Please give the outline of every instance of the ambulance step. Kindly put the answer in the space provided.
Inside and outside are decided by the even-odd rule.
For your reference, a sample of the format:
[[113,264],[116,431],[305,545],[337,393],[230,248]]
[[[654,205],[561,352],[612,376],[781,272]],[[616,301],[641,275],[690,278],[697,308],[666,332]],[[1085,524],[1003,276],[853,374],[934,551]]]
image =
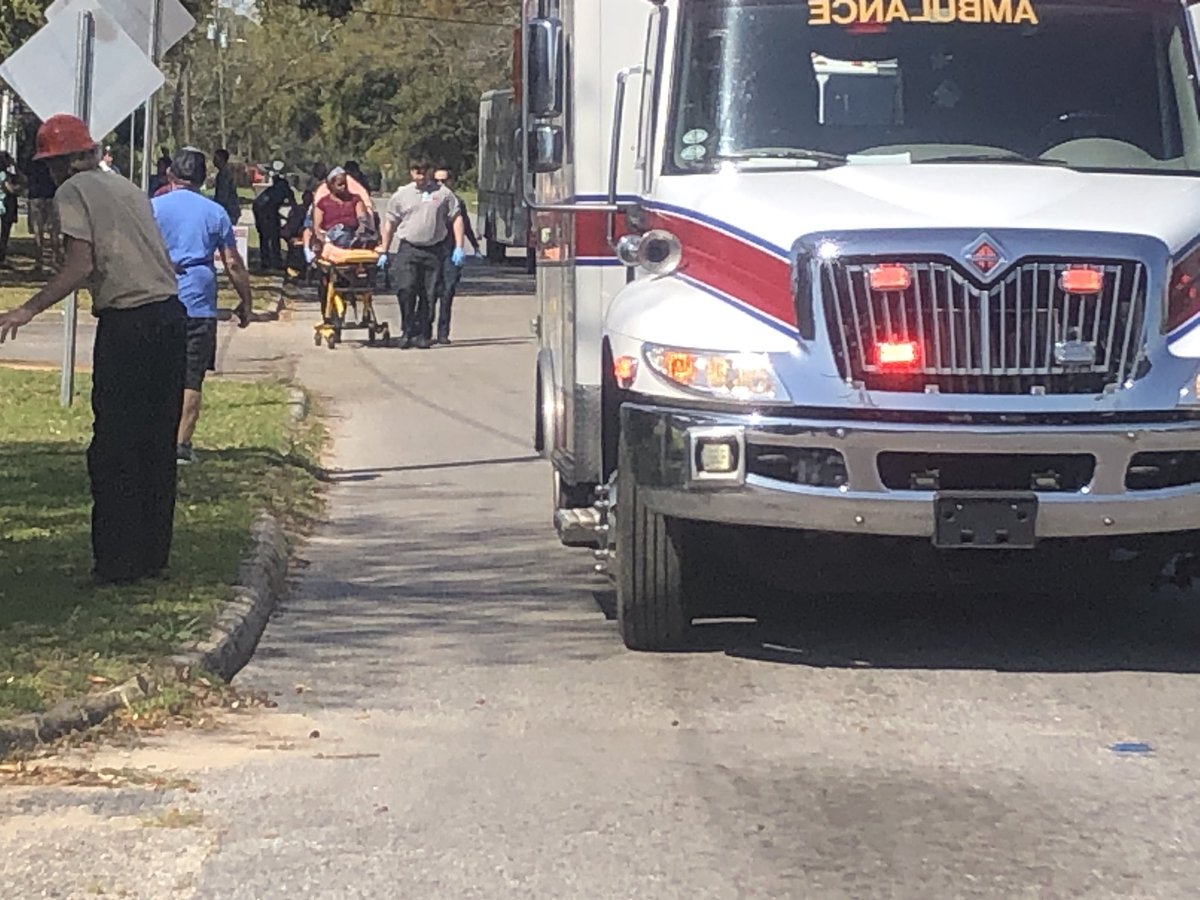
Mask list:
[[598,510],[590,508],[559,509],[555,511],[554,518],[555,527],[563,545],[575,547],[593,547],[597,545],[598,537],[597,529],[600,524],[600,516]]

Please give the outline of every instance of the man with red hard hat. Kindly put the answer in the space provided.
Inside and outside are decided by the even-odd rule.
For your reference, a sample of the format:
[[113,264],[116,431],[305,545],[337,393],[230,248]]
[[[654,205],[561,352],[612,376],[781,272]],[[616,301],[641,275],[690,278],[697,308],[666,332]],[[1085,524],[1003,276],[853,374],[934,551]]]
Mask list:
[[145,193],[124,178],[111,178],[100,169],[99,148],[85,123],[72,115],[55,115],[38,129],[36,159],[45,161],[57,186],[56,200],[65,244],[65,262],[60,271],[22,306],[0,315],[0,346],[37,315],[80,288],[88,288],[98,322],[94,346],[92,403],[95,427],[87,458],[93,501],[92,538],[96,579],[103,583],[127,583],[161,573],[168,563],[176,492],[176,432],[180,418],[184,379],[186,314],[177,296],[176,274]]

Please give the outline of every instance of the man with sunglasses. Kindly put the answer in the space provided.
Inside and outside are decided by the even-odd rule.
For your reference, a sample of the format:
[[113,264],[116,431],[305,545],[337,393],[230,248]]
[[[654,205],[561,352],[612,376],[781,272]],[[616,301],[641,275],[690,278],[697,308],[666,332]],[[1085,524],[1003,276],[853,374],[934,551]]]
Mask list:
[[[442,281],[436,300],[437,335],[434,343],[446,345],[450,344],[450,334],[452,306],[462,274],[463,258],[454,256],[454,234],[447,234],[445,256],[442,272]],[[468,209],[454,191],[453,172],[447,165],[435,170],[434,177],[435,182],[451,192],[459,202],[460,211],[458,220],[462,225],[465,238],[472,246],[476,255],[481,255],[480,246],[471,224]],[[430,339],[434,309],[424,336]]]

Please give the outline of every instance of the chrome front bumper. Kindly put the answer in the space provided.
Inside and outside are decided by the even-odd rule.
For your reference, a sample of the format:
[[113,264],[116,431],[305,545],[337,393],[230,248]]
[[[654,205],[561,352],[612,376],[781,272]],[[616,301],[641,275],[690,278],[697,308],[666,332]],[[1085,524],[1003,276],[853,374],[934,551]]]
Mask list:
[[[1200,422],[1123,425],[970,426],[799,419],[675,410],[629,403],[622,410],[623,435],[633,444],[634,472],[641,498],[657,513],[693,520],[839,533],[933,537],[935,491],[887,489],[881,478],[876,458],[880,452],[975,454],[1092,454],[1097,461],[1091,483],[1078,492],[1040,492],[1036,529],[1038,538],[1073,538],[1200,530],[1200,484],[1152,490],[1127,491],[1125,476],[1134,453],[1200,451]],[[836,450],[844,456],[847,481],[840,487],[813,487],[745,473],[746,445]],[[707,478],[697,471],[696,441],[731,434],[742,444],[741,469],[727,477]]]

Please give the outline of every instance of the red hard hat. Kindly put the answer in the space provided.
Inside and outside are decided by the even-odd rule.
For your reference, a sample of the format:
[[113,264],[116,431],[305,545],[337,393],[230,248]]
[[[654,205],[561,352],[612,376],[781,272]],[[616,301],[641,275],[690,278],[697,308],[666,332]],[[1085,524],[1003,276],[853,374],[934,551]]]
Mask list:
[[35,160],[39,160],[95,150],[97,146],[90,133],[88,126],[77,117],[67,114],[57,114],[46,120],[39,129],[37,135]]

